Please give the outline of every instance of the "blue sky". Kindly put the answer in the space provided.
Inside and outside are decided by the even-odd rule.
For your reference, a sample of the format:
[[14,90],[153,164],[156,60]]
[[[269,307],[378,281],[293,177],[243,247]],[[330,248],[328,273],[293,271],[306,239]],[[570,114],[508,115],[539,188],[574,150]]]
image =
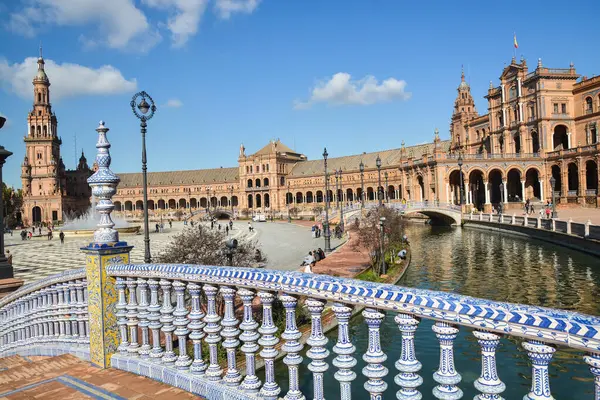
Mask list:
[[519,40],[518,59],[523,54],[533,69],[539,56],[548,67],[566,68],[572,60],[581,75],[600,74],[600,54],[597,50],[597,20],[600,4],[597,0],[571,1],[567,11],[563,2],[508,2],[501,5],[491,2],[410,2],[393,0],[123,0],[77,0],[0,0],[0,111],[9,121],[0,132],[0,143],[15,153],[5,164],[4,180],[20,188],[20,165],[23,159],[27,112],[31,108],[34,61],[42,40],[54,106],[59,122],[58,131],[63,141],[62,154],[67,167],[72,169],[83,147],[91,165],[95,153],[96,127],[102,118],[110,129],[114,172],[140,171],[140,126],[128,107],[131,96],[140,89],[152,95],[159,110],[149,123],[147,140],[150,171],[236,166],[239,146],[242,141],[251,154],[275,137],[312,159],[319,158],[325,145],[332,157],[399,147],[403,139],[408,145],[431,141],[436,126],[446,139],[462,63],[480,113],[486,113],[485,95],[491,79],[496,86],[500,73],[513,54],[513,31]]

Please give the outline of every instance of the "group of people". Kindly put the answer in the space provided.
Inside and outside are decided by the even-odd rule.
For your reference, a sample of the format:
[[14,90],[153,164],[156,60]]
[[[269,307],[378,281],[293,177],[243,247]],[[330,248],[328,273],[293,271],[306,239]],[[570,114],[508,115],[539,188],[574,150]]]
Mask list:
[[[161,219],[161,222],[155,224],[155,233],[164,232],[164,224]],[[169,228],[172,228],[172,222],[170,219],[169,222],[168,220]]]
[[317,238],[321,237],[321,229],[319,225],[313,225],[311,228],[312,236],[313,238]]
[[533,203],[529,200],[531,199],[527,199],[524,205],[524,208],[525,212],[527,215],[532,214],[535,212]]
[[324,251],[320,247],[316,250],[309,251],[308,255],[304,259],[301,265],[305,267],[303,272],[308,273],[313,273],[312,269],[316,264],[317,262],[326,258]]
[[[23,229],[20,234],[21,238],[23,241],[27,240],[31,240],[37,228],[32,228],[31,231]],[[49,227],[46,236],[47,236],[47,240],[52,240],[54,236],[53,231],[53,227]],[[64,242],[65,235],[63,231],[61,230],[59,234],[59,236],[61,244],[65,243]],[[42,228],[40,227],[38,229],[39,235],[41,238],[42,234]]]

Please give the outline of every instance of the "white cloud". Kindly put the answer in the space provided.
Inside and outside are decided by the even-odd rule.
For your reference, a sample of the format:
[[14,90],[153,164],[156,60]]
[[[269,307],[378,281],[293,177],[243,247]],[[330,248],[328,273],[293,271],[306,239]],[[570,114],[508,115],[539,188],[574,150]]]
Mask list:
[[253,12],[258,6],[261,0],[216,0],[215,8],[219,16],[223,19],[229,19],[233,13],[244,13],[249,14]]
[[331,79],[325,82],[320,82],[312,89],[310,98],[306,102],[299,101],[295,101],[294,108],[299,109],[310,108],[313,104],[320,103],[326,103],[332,105],[368,105],[396,100],[408,100],[412,94],[405,91],[406,83],[404,80],[398,80],[394,78],[389,78],[379,83],[375,77],[371,76],[367,76],[360,80],[352,80],[349,73],[339,72],[332,76]]
[[[105,65],[98,68],[92,68],[76,64],[66,63],[58,64],[51,60],[45,59],[45,70],[51,83],[51,99],[57,100],[63,98],[85,95],[109,95],[135,91],[137,87],[136,79],[126,80],[120,71],[113,66]],[[0,59],[0,83],[8,89],[14,92],[21,97],[26,99],[32,97],[32,80],[37,70],[37,59],[33,57],[28,57],[21,63],[10,64],[4,59]]]
[[197,33],[199,24],[207,6],[208,0],[142,0],[145,5],[155,8],[168,11],[170,15],[167,21],[166,26],[171,33],[172,39],[172,45],[177,48],[185,45],[189,39]]
[[125,50],[147,51],[160,41],[160,35],[152,28],[143,12],[136,7],[133,0],[76,0],[28,0],[25,8],[10,15],[8,21],[8,26],[11,30],[29,37],[35,37],[40,30],[53,25],[64,26],[77,26],[92,25],[96,27],[98,31],[93,33],[91,37],[79,37],[86,46],[95,45],[104,45],[110,48]]
[[183,104],[180,99],[172,98],[174,99],[169,99],[165,105],[164,106],[168,108],[178,108],[183,106]]

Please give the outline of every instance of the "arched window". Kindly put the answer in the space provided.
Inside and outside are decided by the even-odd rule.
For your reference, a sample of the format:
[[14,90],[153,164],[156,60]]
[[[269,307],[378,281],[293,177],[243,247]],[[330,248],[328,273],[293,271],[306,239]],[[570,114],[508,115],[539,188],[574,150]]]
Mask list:
[[264,187],[268,187],[269,185],[269,180],[268,178],[264,178],[263,181],[263,185]]
[[585,100],[585,112],[588,113],[592,113],[593,111],[593,102],[591,97],[587,97]]
[[247,183],[247,187],[250,188],[252,187],[252,179],[248,179]]
[[[258,177],[255,181],[255,187],[259,188],[260,186],[261,188],[261,181]],[[258,205],[257,206],[258,208]]]
[[285,177],[281,176],[280,179],[280,186],[285,186]]
[[38,92],[38,102],[41,102],[41,94],[42,93]]
[[269,164],[267,164],[266,167],[266,171],[269,172]]

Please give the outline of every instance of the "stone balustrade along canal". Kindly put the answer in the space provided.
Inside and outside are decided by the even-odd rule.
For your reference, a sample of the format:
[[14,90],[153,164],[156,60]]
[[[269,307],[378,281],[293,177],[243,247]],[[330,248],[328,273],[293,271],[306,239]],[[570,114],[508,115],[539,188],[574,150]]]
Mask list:
[[[524,348],[531,365],[531,386],[523,399],[552,399],[548,369],[557,347],[569,347],[585,353],[583,359],[589,365],[596,399],[600,399],[600,318],[571,311],[492,301],[448,293],[320,275],[248,268],[187,265],[130,264],[129,259],[130,246],[120,240],[110,217],[113,206],[111,200],[119,180],[111,171],[107,129],[102,123],[98,129],[98,170],[89,180],[101,219],[92,244],[82,249],[86,256],[86,267],[28,285],[0,300],[0,356],[73,354],[103,368],[117,368],[148,377],[186,390],[208,399],[298,399],[327,397],[324,373],[333,367],[342,399],[350,399],[352,383],[360,373],[366,377],[364,398],[382,399],[389,387],[385,379],[391,373],[385,365],[388,358],[395,359],[396,399],[432,398],[445,399],[462,399],[460,367],[455,364],[454,342],[460,330],[471,330],[480,348],[481,373],[474,383],[479,399],[500,399],[506,387],[496,366],[496,350],[502,337],[512,338]],[[432,370],[432,365],[423,366],[417,358],[415,335],[428,335],[417,328],[423,319],[433,321],[430,345],[439,347],[439,362],[433,378],[437,384],[431,392],[421,389],[423,369]],[[365,348],[355,348],[349,328],[353,307],[365,306],[362,315],[368,330],[368,343]],[[389,354],[381,342],[380,327],[385,318],[393,318],[400,333],[395,339],[401,342],[401,354]],[[322,314],[330,306],[338,321],[338,334],[331,355],[327,347],[328,339],[324,334]],[[306,350],[300,342],[295,312],[300,302],[309,311],[311,331]],[[289,390],[284,394],[275,378],[274,361],[280,351],[287,353],[283,361],[288,368]],[[304,349],[309,360],[308,369],[312,375],[312,393],[301,393],[299,382]],[[285,310],[285,329],[279,334],[273,318],[273,304],[280,300]],[[265,361],[264,378],[258,376],[254,368],[258,356]],[[355,371],[358,356],[367,364],[361,371]],[[244,371],[237,367],[237,353],[244,357]],[[243,315],[236,314],[236,304],[241,304]],[[220,360],[219,349],[224,349],[226,360]],[[256,318],[253,307],[261,308]],[[281,351],[275,346],[283,341]]]

